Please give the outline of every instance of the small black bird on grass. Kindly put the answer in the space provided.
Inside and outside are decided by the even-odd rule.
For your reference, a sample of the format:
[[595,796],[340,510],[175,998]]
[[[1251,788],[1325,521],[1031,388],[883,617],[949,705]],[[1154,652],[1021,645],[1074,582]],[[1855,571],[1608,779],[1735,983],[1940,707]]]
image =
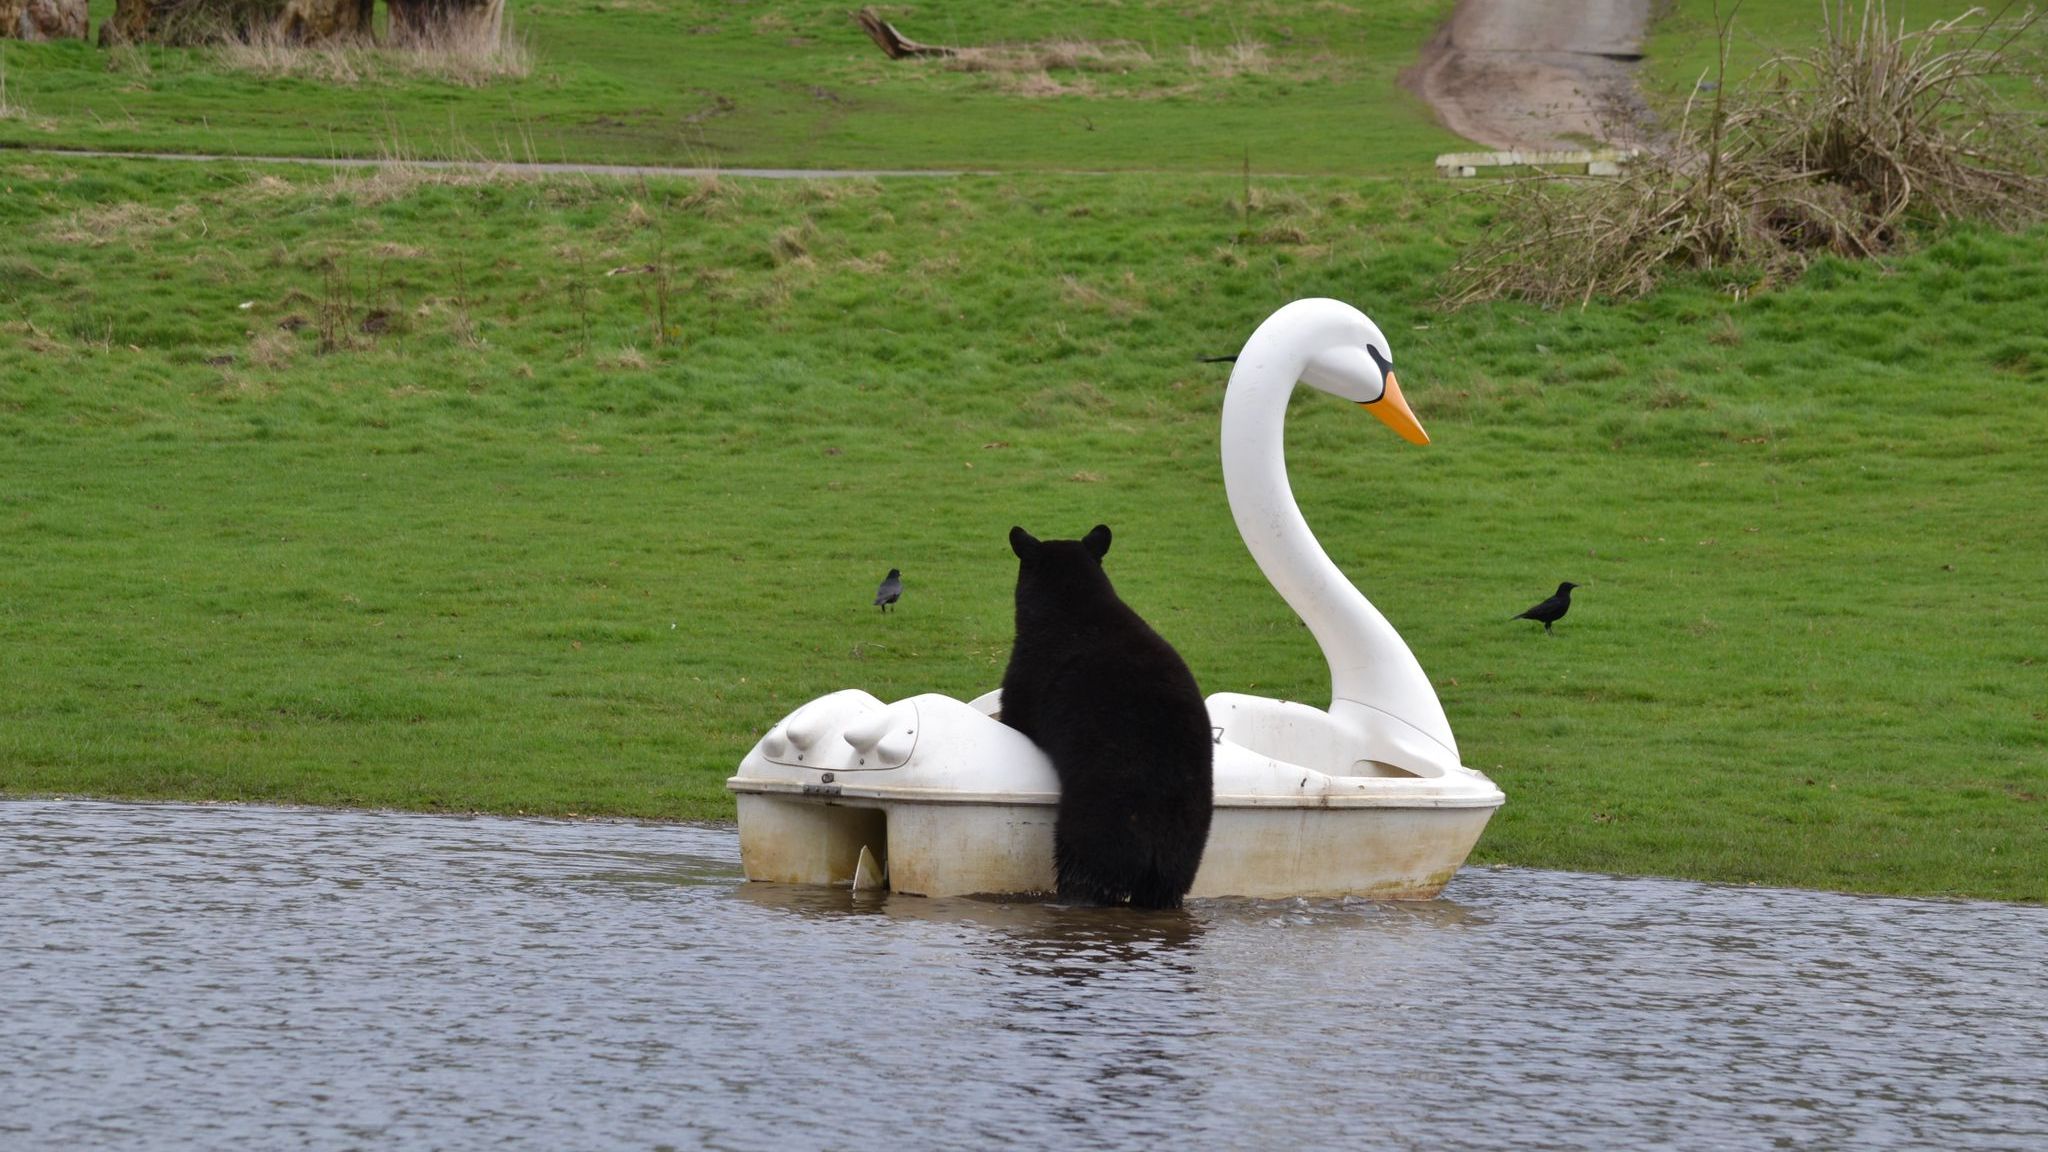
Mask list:
[[1560,583],[1554,595],[1510,619],[1529,619],[1541,622],[1546,632],[1550,633],[1552,624],[1565,616],[1570,607],[1571,591],[1580,585],[1568,581]]
[[883,613],[887,613],[892,605],[898,601],[902,592],[902,586],[899,569],[891,568],[878,587],[874,603]]

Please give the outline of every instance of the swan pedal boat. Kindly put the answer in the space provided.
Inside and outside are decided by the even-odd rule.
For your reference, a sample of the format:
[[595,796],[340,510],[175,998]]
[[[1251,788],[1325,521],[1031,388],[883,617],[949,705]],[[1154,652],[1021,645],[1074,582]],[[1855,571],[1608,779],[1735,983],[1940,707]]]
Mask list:
[[[1214,745],[1215,817],[1190,897],[1427,899],[1436,896],[1465,860],[1504,795],[1486,776],[1463,765],[1435,690],[1399,634],[1329,559],[1308,529],[1286,481],[1282,430],[1289,397],[1298,382],[1358,404],[1414,444],[1428,441],[1396,385],[1390,348],[1376,324],[1346,303],[1317,298],[1287,304],[1258,328],[1236,360],[1223,410],[1223,473],[1234,520],[1262,571],[1317,638],[1332,671],[1330,708],[1227,692],[1206,698]],[[1053,838],[1060,785],[1049,761],[1032,742],[1001,722],[999,690],[968,702],[930,693],[888,703],[856,688],[810,700],[772,727],[746,756],[727,786],[736,796],[743,868],[750,881],[847,886],[930,896],[1050,894],[1054,889]]]

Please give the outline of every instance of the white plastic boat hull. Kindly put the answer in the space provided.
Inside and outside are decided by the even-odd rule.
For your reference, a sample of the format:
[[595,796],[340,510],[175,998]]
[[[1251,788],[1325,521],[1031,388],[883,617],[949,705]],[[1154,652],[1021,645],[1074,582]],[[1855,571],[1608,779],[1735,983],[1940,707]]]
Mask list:
[[[743,868],[750,881],[850,886],[862,847],[880,848],[890,891],[933,897],[973,895],[1043,895],[1052,893],[1054,806],[1046,804],[928,803],[743,792],[737,796]],[[1190,897],[1351,897],[1406,900],[1434,898],[1462,865],[1495,809],[1481,808],[1350,808],[1344,809],[1218,808]]]
[[[1057,777],[1039,749],[992,716],[1000,702],[993,693],[970,704],[933,694],[885,704],[865,692],[846,690],[812,701],[776,725],[747,756],[728,786],[736,795],[743,869],[753,881],[846,886],[855,883],[863,848],[880,864],[883,884],[892,891],[929,896],[1048,894],[1054,890],[1053,841],[1058,799]],[[1337,776],[1260,754],[1231,736],[1329,757],[1337,742],[1328,738],[1329,714],[1298,704],[1219,694],[1208,701],[1218,735],[1215,753],[1216,808],[1192,897],[1428,899],[1438,894],[1467,856],[1504,796],[1485,776],[1462,767],[1422,777],[1359,761]]]

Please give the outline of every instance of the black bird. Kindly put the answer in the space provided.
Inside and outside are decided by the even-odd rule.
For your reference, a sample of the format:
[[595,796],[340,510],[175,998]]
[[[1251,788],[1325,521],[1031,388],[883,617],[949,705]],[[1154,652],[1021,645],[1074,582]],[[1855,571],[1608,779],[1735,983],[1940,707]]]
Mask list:
[[1551,597],[1510,619],[1531,619],[1543,623],[1546,633],[1550,632],[1553,623],[1565,616],[1570,607],[1571,590],[1580,585],[1567,581],[1561,583]]
[[899,569],[891,568],[878,587],[874,603],[885,613],[889,611],[890,606],[898,601],[902,592],[902,586]]

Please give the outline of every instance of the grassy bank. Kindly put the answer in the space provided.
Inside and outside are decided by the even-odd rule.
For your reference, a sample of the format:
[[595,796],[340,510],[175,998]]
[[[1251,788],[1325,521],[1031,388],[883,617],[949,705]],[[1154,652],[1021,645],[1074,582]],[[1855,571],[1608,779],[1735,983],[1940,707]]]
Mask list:
[[[1035,177],[938,182],[624,184],[0,158],[0,543],[0,790],[687,817],[729,815],[721,783],[756,735],[791,705],[835,687],[974,695],[997,682],[1009,639],[1009,524],[1062,535],[1112,523],[1118,587],[1184,651],[1204,686],[1318,701],[1328,689],[1319,653],[1243,552],[1224,505],[1214,446],[1224,372],[1193,357],[1231,350],[1272,307],[1310,293],[1355,300],[1393,334],[1403,382],[1436,444],[1412,450],[1342,405],[1300,401],[1289,426],[1293,487],[1332,554],[1398,625],[1438,684],[1466,756],[1510,793],[1475,859],[1851,889],[2037,899],[2048,896],[2047,520],[2048,236],[1957,235],[1879,268],[1826,263],[1802,285],[1752,295],[1697,281],[1641,302],[1551,315],[1509,306],[1440,316],[1427,300],[1477,208],[1428,182],[1257,181],[1248,210],[1237,176]],[[1554,638],[1509,617],[1565,579],[1587,584]],[[900,613],[880,618],[866,601],[891,565],[908,587]]]
[[[888,15],[918,40],[992,49],[972,61],[887,60],[839,4],[778,0],[736,5],[719,0],[622,0],[608,5],[516,0],[506,10],[533,63],[527,73],[474,86],[373,59],[324,66],[316,53],[286,76],[222,68],[212,50],[144,47],[107,52],[83,43],[6,45],[6,93],[18,114],[0,117],[0,144],[252,155],[383,156],[792,167],[1239,171],[1334,173],[1417,171],[1459,143],[1395,82],[1450,7],[1450,0],[1400,0],[1370,9],[1307,3],[1106,5],[1068,0],[1003,5],[955,0],[889,8]],[[95,4],[95,24],[112,6]]]

